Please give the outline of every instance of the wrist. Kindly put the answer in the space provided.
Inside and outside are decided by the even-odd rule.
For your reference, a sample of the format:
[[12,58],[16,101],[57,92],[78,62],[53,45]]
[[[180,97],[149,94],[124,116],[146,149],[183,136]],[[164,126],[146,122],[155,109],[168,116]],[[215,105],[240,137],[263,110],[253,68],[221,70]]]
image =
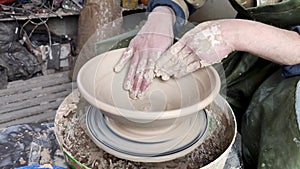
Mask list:
[[153,19],[157,21],[170,22],[172,25],[175,24],[176,18],[175,14],[172,8],[171,8],[167,6],[158,6],[154,8],[150,13],[148,17],[148,20],[152,20]]
[[240,36],[240,30],[237,23],[235,19],[225,19],[227,20],[223,20],[215,21],[219,23],[217,23],[220,27],[222,37],[223,41],[227,44],[227,46],[231,48],[232,51],[237,50],[239,50],[239,43],[241,39]]

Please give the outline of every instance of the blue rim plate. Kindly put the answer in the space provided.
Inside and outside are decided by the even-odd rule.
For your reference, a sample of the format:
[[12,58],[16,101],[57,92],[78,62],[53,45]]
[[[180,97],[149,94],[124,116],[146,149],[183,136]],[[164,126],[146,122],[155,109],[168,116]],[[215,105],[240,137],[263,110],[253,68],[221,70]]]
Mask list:
[[156,136],[154,136],[150,139],[139,140],[132,137],[126,137],[126,133],[124,134],[121,127],[118,128],[114,122],[103,114],[100,110],[92,106],[90,106],[87,112],[86,119],[87,129],[88,133],[97,146],[98,146],[107,152],[117,157],[133,161],[146,162],[159,162],[166,161],[181,157],[192,151],[201,144],[204,140],[208,125],[208,115],[205,110],[201,110],[192,117],[184,121],[178,125],[173,126]]

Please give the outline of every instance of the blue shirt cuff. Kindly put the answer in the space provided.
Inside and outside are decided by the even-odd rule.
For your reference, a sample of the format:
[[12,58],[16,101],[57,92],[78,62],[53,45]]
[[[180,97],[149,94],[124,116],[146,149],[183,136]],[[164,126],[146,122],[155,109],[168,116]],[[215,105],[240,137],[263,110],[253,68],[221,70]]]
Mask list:
[[[293,65],[289,66],[285,65],[281,67],[282,71],[282,75],[285,77],[290,77],[300,75],[300,64],[296,64],[298,65]],[[292,30],[298,32],[300,36],[300,25],[297,26],[293,27]]]
[[300,25],[296,26],[295,26],[291,29],[294,31],[299,33],[300,35]]

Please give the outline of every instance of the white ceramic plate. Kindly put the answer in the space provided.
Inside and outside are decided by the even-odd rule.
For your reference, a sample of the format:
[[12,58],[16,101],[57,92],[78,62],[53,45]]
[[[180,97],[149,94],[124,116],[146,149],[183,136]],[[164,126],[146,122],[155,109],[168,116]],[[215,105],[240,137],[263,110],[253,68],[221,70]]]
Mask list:
[[133,132],[124,128],[105,116],[101,111],[91,105],[87,113],[86,123],[89,135],[98,146],[107,152],[117,157],[133,161],[146,162],[159,162],[171,160],[181,157],[192,151],[203,142],[207,128],[207,113],[203,110],[195,114],[195,116],[178,124],[175,124],[164,130],[158,135],[148,135],[145,137],[142,132]]

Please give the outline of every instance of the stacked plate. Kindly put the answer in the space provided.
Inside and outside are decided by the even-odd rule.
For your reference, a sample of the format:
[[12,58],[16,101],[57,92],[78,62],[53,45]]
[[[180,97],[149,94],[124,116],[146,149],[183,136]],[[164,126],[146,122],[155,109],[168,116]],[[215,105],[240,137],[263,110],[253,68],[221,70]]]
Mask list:
[[144,132],[135,128],[134,130],[119,123],[107,117],[98,109],[90,105],[87,114],[86,122],[89,135],[98,146],[109,153],[117,157],[134,161],[145,162],[159,162],[171,160],[185,155],[192,151],[203,142],[207,129],[208,118],[205,110],[200,111],[190,118],[180,123],[175,123],[166,128],[158,130],[160,132]]

